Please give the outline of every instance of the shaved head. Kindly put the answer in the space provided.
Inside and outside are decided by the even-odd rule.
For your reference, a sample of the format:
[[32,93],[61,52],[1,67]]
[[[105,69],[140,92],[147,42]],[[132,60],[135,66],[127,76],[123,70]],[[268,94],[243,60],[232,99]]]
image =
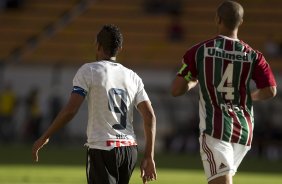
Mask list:
[[229,1],[223,1],[225,2],[221,3],[217,9],[217,15],[219,19],[223,23],[225,27],[231,30],[233,30],[239,27],[239,26],[243,21],[243,17],[244,11],[242,6],[238,3],[237,2],[228,0]]

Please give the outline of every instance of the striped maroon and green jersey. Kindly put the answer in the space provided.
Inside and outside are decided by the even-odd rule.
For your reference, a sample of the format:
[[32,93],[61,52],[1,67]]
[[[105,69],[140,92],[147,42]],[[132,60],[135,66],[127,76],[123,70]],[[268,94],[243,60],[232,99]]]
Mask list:
[[215,138],[229,142],[247,145],[251,145],[253,131],[254,125],[253,110],[250,87],[251,79],[255,82],[257,88],[262,88],[270,86],[277,86],[272,72],[268,64],[262,54],[252,48],[242,41],[219,35],[219,36],[196,45],[189,49],[185,54],[183,58],[183,65],[177,75],[183,77],[188,81],[192,78],[198,79],[200,86],[199,114],[200,116],[200,130],[205,133]]

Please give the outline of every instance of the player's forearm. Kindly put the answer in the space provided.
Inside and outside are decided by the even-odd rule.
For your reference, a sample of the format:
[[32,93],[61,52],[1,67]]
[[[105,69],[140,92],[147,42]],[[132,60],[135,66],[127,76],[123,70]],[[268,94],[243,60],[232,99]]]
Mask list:
[[258,89],[252,92],[251,95],[253,101],[265,100],[271,98],[273,98],[276,94],[277,93],[276,86],[270,86],[272,87],[261,88],[263,89]]
[[181,86],[176,83],[173,83],[171,91],[171,95],[174,97],[177,97],[185,94],[188,90],[188,84],[186,84]]
[[183,95],[188,91],[193,88],[197,85],[198,81],[196,78],[193,78],[188,81],[182,77],[177,76],[173,82],[172,84],[171,91],[171,95],[175,97]]
[[74,93],[72,93],[68,102],[66,105],[57,116],[53,122],[47,130],[43,135],[42,138],[48,138],[70,121],[75,115],[79,109],[84,99],[84,97],[78,94]]
[[152,133],[147,133],[145,137],[146,137],[146,141],[145,148],[144,157],[147,158],[152,158],[153,160],[154,156],[154,152],[155,140],[155,135],[152,130]]
[[143,101],[138,104],[137,107],[143,119],[144,123],[145,144],[145,155],[143,155],[147,158],[153,158],[154,156],[155,137],[156,133],[156,119],[153,108],[152,107],[150,101]]
[[149,158],[154,158],[154,149],[155,145],[156,127],[156,119],[154,115],[153,115],[150,120],[145,121],[144,125],[145,137],[146,140],[145,149],[144,157]]
[[66,125],[66,124],[72,120],[76,113],[77,112],[69,111],[68,109],[64,108],[57,116],[55,119],[46,131],[42,136],[42,138],[47,139],[53,135],[53,134]]

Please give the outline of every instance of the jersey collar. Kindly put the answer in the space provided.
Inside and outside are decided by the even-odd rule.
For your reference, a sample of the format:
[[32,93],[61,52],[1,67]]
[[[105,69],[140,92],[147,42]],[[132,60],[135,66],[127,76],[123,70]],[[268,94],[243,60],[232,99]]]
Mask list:
[[232,38],[222,35],[218,35],[218,36],[223,38],[226,39],[234,41],[239,41],[241,40]]

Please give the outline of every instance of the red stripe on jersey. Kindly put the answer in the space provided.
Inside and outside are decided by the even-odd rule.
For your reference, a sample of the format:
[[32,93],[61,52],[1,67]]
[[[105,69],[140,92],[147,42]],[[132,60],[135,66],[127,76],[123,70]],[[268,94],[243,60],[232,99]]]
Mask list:
[[248,77],[250,70],[250,63],[244,62],[242,68],[243,66],[240,78],[240,86],[239,84],[240,88],[239,90],[240,92],[240,105],[244,107],[245,108],[247,107],[245,107],[247,95],[246,88],[246,83],[248,79]]
[[[253,131],[253,125],[250,114],[247,112],[245,108],[247,95],[246,90],[247,89],[242,87],[244,86],[246,86],[247,79],[250,71],[251,69],[251,63],[243,63],[243,67],[242,71],[240,84],[241,88],[238,90],[240,90],[240,94],[241,98],[240,105],[244,107],[243,109],[244,117],[246,118],[249,130],[248,133],[249,133],[248,136],[247,145],[250,146],[252,141]],[[244,46],[244,51],[246,52],[250,52],[250,48],[249,45],[248,45],[243,42],[242,43]],[[241,84],[244,83],[246,84]]]
[[244,114],[245,118],[246,118],[249,130],[248,132],[249,132],[248,136],[247,145],[249,146],[251,145],[253,130],[253,124],[249,113],[246,111],[245,106],[247,97],[246,88],[246,84],[250,70],[251,70],[251,64],[249,63],[243,63],[243,67],[242,71],[240,84],[241,88],[239,89],[240,91],[241,100],[240,102],[241,106],[243,106],[244,112],[243,110]]
[[234,41],[226,39],[225,40],[225,49],[223,50],[229,51],[233,51],[233,47]]
[[234,111],[230,112],[232,111],[228,111],[228,112],[230,116],[233,120],[233,129],[231,138],[231,142],[237,143],[239,141],[241,133],[241,124],[240,124],[238,119]]
[[220,107],[215,107],[214,115],[213,120],[214,118],[214,131],[213,136],[216,138],[221,139],[222,137],[222,130],[223,132],[222,128],[223,130],[222,123],[223,123],[222,120],[222,110],[221,112]]
[[[228,64],[232,63],[228,60],[225,60],[224,58],[223,63],[223,71],[226,71],[226,69],[228,65]],[[223,94],[223,98],[225,102],[231,101],[229,100],[228,99],[227,101],[226,96],[227,95]],[[227,81],[226,79],[224,86],[229,86],[227,83]]]
[[205,45],[207,47],[214,47],[214,39],[207,41]]
[[248,124],[249,132],[247,144],[249,147],[251,145],[253,133],[253,124],[251,120],[250,114],[244,109],[244,115],[246,119]]

